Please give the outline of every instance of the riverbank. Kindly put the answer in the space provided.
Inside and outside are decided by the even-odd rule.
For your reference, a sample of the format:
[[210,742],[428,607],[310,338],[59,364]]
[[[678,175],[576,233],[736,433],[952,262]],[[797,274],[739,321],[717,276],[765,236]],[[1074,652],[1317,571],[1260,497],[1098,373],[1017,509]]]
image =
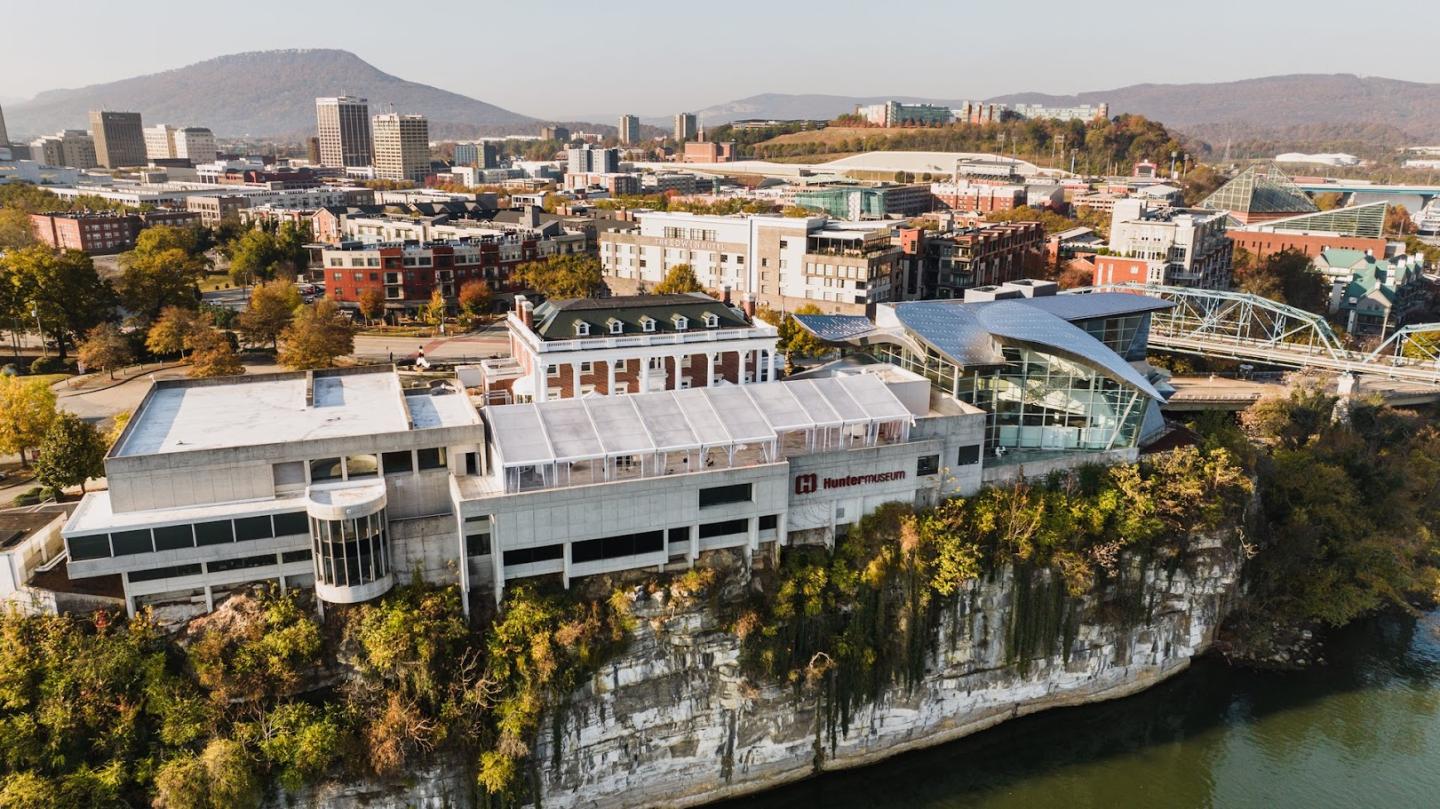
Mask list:
[[761,795],[713,805],[717,809],[788,809],[813,806],[844,809],[902,806],[918,809],[1062,809],[1262,807],[1281,809],[1343,806],[1418,809],[1434,806],[1440,783],[1440,613],[1432,611],[1417,618],[1393,613],[1362,620],[1333,635],[1333,663],[1300,671],[1264,671],[1227,665],[1220,655],[1206,655],[1180,675],[1145,692],[1119,700],[1021,718],[963,740],[898,757],[872,767],[827,774]]

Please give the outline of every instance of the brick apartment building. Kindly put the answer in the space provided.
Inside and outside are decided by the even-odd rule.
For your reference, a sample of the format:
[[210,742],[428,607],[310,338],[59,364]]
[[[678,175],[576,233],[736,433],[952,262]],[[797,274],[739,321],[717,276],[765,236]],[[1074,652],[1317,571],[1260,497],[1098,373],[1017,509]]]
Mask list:
[[540,238],[506,234],[477,237],[441,242],[348,243],[324,249],[321,257],[327,296],[346,307],[355,307],[366,289],[377,289],[383,294],[387,311],[411,316],[427,304],[437,288],[453,307],[462,284],[472,280],[483,280],[493,293],[512,293],[522,289],[511,277],[518,265],[543,257]]
[[956,211],[984,213],[1014,209],[1027,205],[1027,191],[1024,185],[998,185],[963,182],[959,183],[932,183],[930,192],[940,207]]
[[953,231],[936,233],[917,228],[903,228],[898,233],[906,298],[961,298],[965,289],[999,284],[1024,278],[1040,268],[1044,261],[1045,237],[1043,226],[1037,222],[989,223]]
[[149,226],[162,225],[185,227],[202,224],[201,214],[189,211],[169,210],[155,210],[143,213],[90,212],[57,212],[30,215],[32,229],[37,240],[53,248],[78,250],[93,254],[106,254],[122,252],[133,248],[140,232]]
[[707,163],[730,162],[735,159],[735,143],[729,142],[696,141],[685,143],[681,162],[688,163]]

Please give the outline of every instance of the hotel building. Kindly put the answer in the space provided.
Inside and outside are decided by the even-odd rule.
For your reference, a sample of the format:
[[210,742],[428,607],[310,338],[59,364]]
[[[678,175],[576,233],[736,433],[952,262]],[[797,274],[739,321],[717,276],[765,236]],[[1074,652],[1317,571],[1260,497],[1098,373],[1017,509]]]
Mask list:
[[899,248],[890,242],[890,225],[884,223],[832,222],[827,217],[724,216],[653,212],[636,214],[633,228],[604,230],[599,236],[600,258],[606,275],[622,287],[659,284],[672,266],[690,264],[701,284],[712,289],[727,287],[742,295],[749,294],[758,304],[785,311],[810,302],[829,312],[856,313],[870,312],[876,303],[899,299]]

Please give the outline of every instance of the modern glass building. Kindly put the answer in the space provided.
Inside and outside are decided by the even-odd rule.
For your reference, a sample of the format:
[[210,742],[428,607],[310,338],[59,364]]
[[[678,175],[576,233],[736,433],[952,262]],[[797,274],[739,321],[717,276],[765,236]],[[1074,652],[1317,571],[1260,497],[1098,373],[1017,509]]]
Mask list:
[[1132,362],[1144,360],[1151,312],[1169,307],[1169,303],[1140,295],[1102,293],[1082,295],[1019,297],[981,302],[923,301],[880,306],[873,322],[863,317],[814,315],[796,316],[799,322],[822,339],[860,347],[876,359],[927,377],[936,391],[948,394],[987,413],[986,452],[999,457],[1012,450],[1067,451],[1104,451],[1137,447],[1164,396]]

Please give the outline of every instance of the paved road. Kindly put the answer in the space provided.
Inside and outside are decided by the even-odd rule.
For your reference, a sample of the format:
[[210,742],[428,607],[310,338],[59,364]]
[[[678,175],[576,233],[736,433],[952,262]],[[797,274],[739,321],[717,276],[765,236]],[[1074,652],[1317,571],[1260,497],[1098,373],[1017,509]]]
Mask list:
[[203,293],[204,302],[216,306],[220,306],[238,311],[243,311],[248,303],[248,291],[243,288],[230,288]]
[[[188,367],[180,366],[143,374],[115,386],[87,391],[71,391],[62,382],[55,387],[59,407],[74,413],[87,421],[102,422],[124,411],[133,411],[139,404],[153,381],[188,377]],[[247,357],[245,363],[248,374],[263,373],[279,370],[269,358],[258,359]]]
[[492,324],[479,331],[451,337],[402,337],[359,335],[355,338],[355,355],[358,359],[374,361],[387,361],[414,358],[422,346],[428,359],[455,362],[469,360],[476,361],[496,355],[509,355],[509,347],[507,333],[503,324]]

